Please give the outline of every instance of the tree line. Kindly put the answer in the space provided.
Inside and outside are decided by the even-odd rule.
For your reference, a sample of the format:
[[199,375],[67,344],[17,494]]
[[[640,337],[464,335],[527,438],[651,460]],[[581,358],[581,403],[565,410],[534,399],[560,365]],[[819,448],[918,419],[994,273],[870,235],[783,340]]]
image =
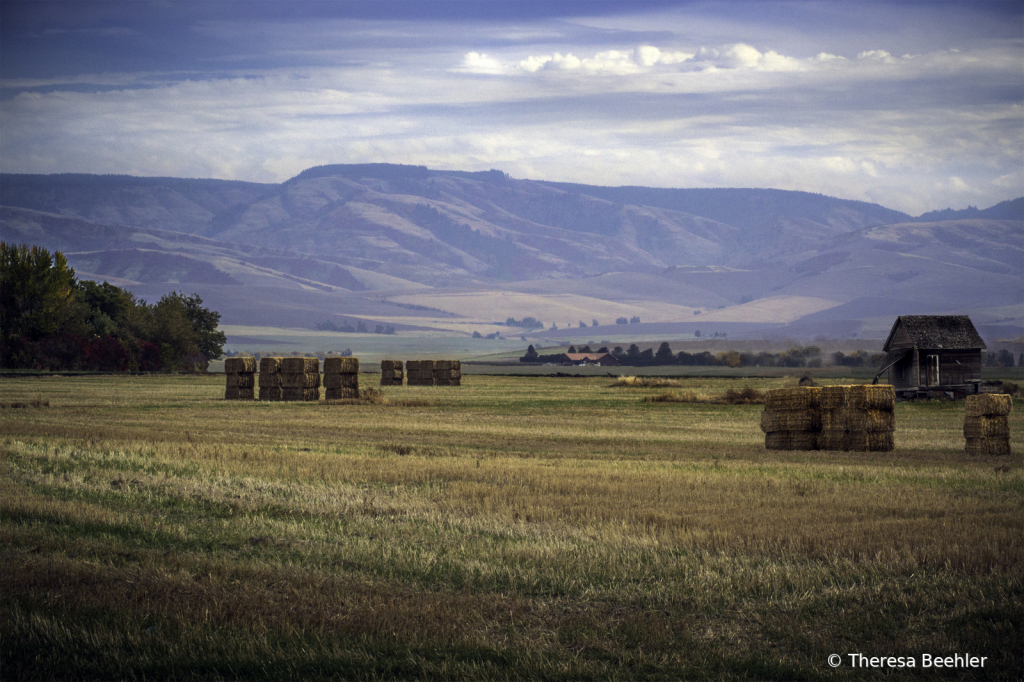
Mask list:
[[200,296],[171,292],[152,305],[137,298],[130,292],[106,282],[79,281],[62,253],[35,246],[10,244],[0,241],[0,367],[46,370],[143,371],[205,371],[208,361],[221,355],[227,337],[217,329],[221,314],[203,307]]
[[[787,350],[776,353],[766,352],[743,352],[731,350],[714,353],[707,351],[692,354],[685,351],[674,353],[667,342],[662,342],[656,351],[652,348],[642,350],[635,344],[631,344],[627,349],[617,346],[610,350],[605,345],[595,351],[588,345],[578,347],[570,346],[566,353],[610,353],[624,366],[655,366],[672,365],[695,366],[762,367],[822,367],[822,350],[816,346],[793,346]],[[839,351],[831,355],[833,364],[852,367],[879,366],[884,359],[884,354],[859,350],[847,355]],[[541,354],[531,345],[519,361],[526,363],[560,363],[565,353]]]

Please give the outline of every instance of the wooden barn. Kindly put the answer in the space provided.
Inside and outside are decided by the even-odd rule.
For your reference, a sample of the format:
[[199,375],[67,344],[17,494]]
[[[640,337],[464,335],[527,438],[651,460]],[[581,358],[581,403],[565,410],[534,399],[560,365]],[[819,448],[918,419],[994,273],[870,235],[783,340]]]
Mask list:
[[893,384],[898,399],[910,399],[946,396],[957,398],[981,392],[986,388],[981,381],[981,353],[986,346],[968,316],[940,316],[915,315],[897,317],[883,348],[887,355],[882,367],[875,378],[875,382],[883,372],[888,371],[888,383]]

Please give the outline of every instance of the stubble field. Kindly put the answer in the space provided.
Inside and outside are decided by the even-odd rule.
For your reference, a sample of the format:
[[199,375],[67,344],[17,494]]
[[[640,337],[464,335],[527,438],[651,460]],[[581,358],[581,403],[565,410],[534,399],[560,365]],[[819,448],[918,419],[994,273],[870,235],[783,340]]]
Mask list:
[[[612,379],[464,376],[461,388],[384,388],[385,404],[314,404],[223,401],[223,377],[6,377],[0,401],[38,404],[0,410],[0,596],[4,613],[0,628],[2,679],[393,679],[857,679],[876,677],[1018,679],[1024,663],[1024,481],[1020,456],[981,458],[963,454],[963,402],[898,404],[895,453],[768,452],[758,425],[761,406],[642,401],[667,389],[612,386]],[[713,397],[735,387],[773,388],[792,380],[682,379],[677,390]],[[984,668],[922,669],[922,656],[987,656]],[[914,658],[914,668],[852,668],[852,654]],[[1024,406],[1018,400],[1011,418],[1014,453],[1024,452]],[[827,662],[832,653],[844,657],[836,669]]]

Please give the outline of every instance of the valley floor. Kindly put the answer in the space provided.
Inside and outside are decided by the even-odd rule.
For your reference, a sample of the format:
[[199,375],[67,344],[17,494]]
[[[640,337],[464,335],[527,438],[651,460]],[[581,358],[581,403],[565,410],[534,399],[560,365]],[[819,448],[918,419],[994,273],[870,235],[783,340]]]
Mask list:
[[[758,426],[761,406],[644,402],[667,388],[612,386],[613,379],[466,375],[461,388],[383,388],[383,401],[345,404],[224,401],[224,376],[1,378],[2,403],[28,405],[0,410],[0,604],[0,651],[4,680],[33,679],[855,679],[870,678],[1017,679],[1024,666],[1024,405],[1018,399],[1011,417],[1013,457],[969,457],[964,454],[963,402],[898,403],[894,453],[767,452]],[[793,383],[792,378],[704,378],[679,379],[674,389],[712,398],[739,384],[761,390]],[[926,656],[985,656],[976,667],[925,668]],[[850,654],[902,658],[902,667],[871,667]]]

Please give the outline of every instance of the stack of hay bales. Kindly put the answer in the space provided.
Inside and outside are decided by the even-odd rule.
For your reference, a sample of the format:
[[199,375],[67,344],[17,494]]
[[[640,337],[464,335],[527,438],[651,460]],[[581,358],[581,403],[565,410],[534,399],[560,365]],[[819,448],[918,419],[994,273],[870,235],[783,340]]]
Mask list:
[[350,399],[359,399],[359,383],[358,379],[359,367],[359,359],[354,357],[329,357],[324,360],[324,373],[325,399],[329,400]]
[[765,407],[761,417],[761,428],[765,435],[766,448],[772,450],[817,450],[817,438],[821,428],[820,387],[796,387],[771,390],[766,392]]
[[433,384],[436,386],[461,386],[461,361],[457,360],[438,360],[433,362]]
[[895,411],[895,391],[892,385],[851,385],[821,387],[820,400],[822,429],[818,439],[818,450],[887,452],[894,450]]
[[966,401],[966,412],[963,430],[966,441],[966,454],[971,455],[1011,455],[1009,421],[1008,417],[1012,409],[1012,399],[1010,395],[988,394],[967,396]]
[[259,389],[259,399],[262,401],[279,401],[283,399],[283,395],[281,366],[282,358],[276,357],[264,357],[260,359],[258,383]]
[[407,374],[407,384],[410,386],[434,386],[434,361],[428,360],[411,360],[406,362]]
[[225,400],[244,399],[254,399],[256,363],[255,357],[233,357],[225,359],[226,388],[225,395]]
[[319,360],[315,358],[282,358],[280,365],[282,400],[287,401],[318,401],[320,381]]
[[894,447],[895,412],[895,391],[891,385],[856,385],[852,386],[778,388],[767,392],[764,411],[761,418],[761,427],[766,436],[766,449],[778,450],[892,451]]
[[385,360],[381,362],[381,377],[380,386],[402,386],[404,379],[404,373],[402,361]]

